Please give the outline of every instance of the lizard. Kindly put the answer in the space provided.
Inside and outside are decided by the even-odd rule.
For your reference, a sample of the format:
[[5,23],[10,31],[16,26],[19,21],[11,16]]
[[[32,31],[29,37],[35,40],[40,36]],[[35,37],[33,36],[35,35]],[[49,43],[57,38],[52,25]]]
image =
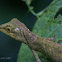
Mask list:
[[[1,26],[0,27],[0,31],[1,31],[7,35],[11,37],[24,43],[28,45],[33,53],[34,56],[37,62],[41,62],[38,56],[35,51],[36,50],[31,49],[30,45],[29,45],[28,41],[30,37],[28,37],[26,36],[27,33],[26,32],[28,31],[30,33],[29,29],[25,26],[27,25],[25,25],[21,22],[19,21],[15,18],[13,19],[8,23],[4,24]],[[31,32],[31,34],[32,34],[32,33]],[[25,34],[25,33],[26,33],[26,34]]]
[[[62,45],[58,44],[59,43],[51,42],[54,40],[50,40],[50,37],[49,39],[40,37],[32,33],[26,26],[26,25],[19,21],[19,20],[15,18],[11,20],[11,21],[4,24],[0,25],[0,31],[4,33],[12,38],[13,38],[22,42],[28,45],[33,52],[36,51],[38,51],[44,54],[45,56],[46,54],[46,58],[47,56],[50,60],[51,58],[51,61],[56,62],[62,62]],[[40,62],[40,61],[39,60],[39,62]]]

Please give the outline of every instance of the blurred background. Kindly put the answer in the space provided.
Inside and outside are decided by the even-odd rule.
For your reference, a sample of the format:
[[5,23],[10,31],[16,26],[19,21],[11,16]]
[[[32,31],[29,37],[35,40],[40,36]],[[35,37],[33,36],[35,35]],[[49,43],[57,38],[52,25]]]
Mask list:
[[[37,18],[29,12],[29,11],[25,3],[20,0],[0,0],[0,25],[4,23],[9,22],[11,19],[16,18],[20,20],[22,22],[32,31],[32,29],[34,25],[34,23],[35,23]],[[0,62],[16,62],[17,60],[17,55],[19,51],[19,49],[21,45],[21,43],[15,40],[0,32]],[[37,12],[38,12],[45,8],[49,5],[52,0],[33,0],[31,5],[34,6],[34,11]]]

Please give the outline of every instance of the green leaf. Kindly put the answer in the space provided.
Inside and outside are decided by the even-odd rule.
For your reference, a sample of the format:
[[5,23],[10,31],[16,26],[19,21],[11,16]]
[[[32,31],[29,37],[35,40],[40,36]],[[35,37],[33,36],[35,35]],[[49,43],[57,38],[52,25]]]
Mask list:
[[62,16],[60,14],[60,18],[58,15],[58,17],[54,19],[54,18],[56,14],[60,9],[61,7],[62,9],[62,0],[57,1],[59,0],[54,0],[49,6],[46,12],[44,12],[44,14],[38,18],[36,23],[35,24],[34,28],[33,29],[33,33],[39,35],[37,36],[46,37],[44,38],[49,37],[53,37],[53,35],[55,35],[55,39],[56,41],[54,42],[58,42],[57,41],[62,39],[62,34],[61,36],[62,30],[62,24],[58,22],[59,23],[55,22],[56,20],[59,21],[61,20],[62,22]]
[[[59,41],[57,40],[62,40],[62,24],[58,22],[59,19],[62,21],[62,17],[60,14],[60,18],[58,15],[58,17],[54,19],[54,18],[56,14],[62,7],[62,0],[57,1],[59,0],[54,0],[49,6],[46,12],[45,12],[39,17],[38,18],[35,24],[32,32],[37,35],[45,38],[49,37],[53,37],[51,36],[55,35],[55,42]],[[24,44],[22,44],[22,48],[21,46],[18,56],[18,58],[17,62],[36,62],[36,61],[30,49]],[[42,62],[50,62],[50,61],[46,59],[46,57],[42,54],[38,52],[38,54]],[[58,21],[56,22],[55,23],[56,20]],[[25,0],[25,1],[26,1],[27,0]]]
[[59,14],[55,20],[55,22],[61,24],[62,22],[62,15]]

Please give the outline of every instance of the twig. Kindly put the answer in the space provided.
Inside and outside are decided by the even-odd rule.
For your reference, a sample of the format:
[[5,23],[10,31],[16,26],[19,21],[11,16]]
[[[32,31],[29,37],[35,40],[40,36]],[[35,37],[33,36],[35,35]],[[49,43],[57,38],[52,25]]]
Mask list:
[[35,50],[32,50],[34,56],[36,60],[36,62],[41,62]]

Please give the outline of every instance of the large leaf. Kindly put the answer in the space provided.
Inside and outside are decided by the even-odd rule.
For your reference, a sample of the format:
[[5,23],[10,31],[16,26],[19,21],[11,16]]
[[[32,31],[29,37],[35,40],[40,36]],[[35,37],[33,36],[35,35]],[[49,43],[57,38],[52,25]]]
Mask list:
[[[38,18],[35,24],[32,32],[37,35],[45,38],[49,37],[53,37],[51,36],[55,35],[55,42],[57,42],[57,41],[62,39],[62,24],[58,22],[62,21],[62,16],[61,15],[57,16],[58,17],[54,19],[55,16],[57,12],[61,9],[62,5],[62,0],[57,1],[59,0],[54,0],[49,6],[46,12],[45,12],[39,17]],[[31,51],[30,50],[27,46],[23,44],[22,49],[21,47],[18,55],[18,59],[17,62],[23,62],[21,61],[26,62],[36,62],[33,56]],[[49,62],[44,55],[38,52],[38,54],[42,62]],[[56,22],[56,20],[57,20],[57,21]]]
[[62,34],[61,36],[62,30],[62,24],[58,22],[62,21],[62,16],[61,15],[57,16],[58,17],[54,19],[54,18],[56,14],[62,7],[62,0],[57,1],[59,0],[54,0],[49,6],[46,12],[44,12],[44,14],[38,18],[36,23],[35,24],[34,28],[33,29],[33,33],[39,36],[44,37],[53,37],[51,36],[55,35],[55,39],[56,41],[55,42],[62,39]]

